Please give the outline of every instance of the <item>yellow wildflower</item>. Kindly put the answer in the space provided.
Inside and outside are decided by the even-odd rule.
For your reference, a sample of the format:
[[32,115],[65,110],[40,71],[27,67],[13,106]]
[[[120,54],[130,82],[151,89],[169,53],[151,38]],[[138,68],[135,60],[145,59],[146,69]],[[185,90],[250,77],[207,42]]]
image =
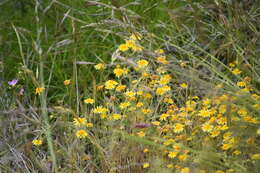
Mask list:
[[164,75],[159,81],[160,86],[161,85],[165,85],[169,83],[171,79],[172,79],[170,75]]
[[100,63],[96,65],[93,67],[97,70],[101,70],[105,68],[105,64]]
[[105,114],[107,111],[108,113],[108,109],[101,106],[96,107],[93,111],[94,113]]
[[145,135],[146,134],[142,131],[141,131],[136,134],[140,137],[144,137]]
[[137,108],[139,108],[143,106],[144,105],[143,102],[138,102],[136,105]]
[[127,44],[123,44],[119,45],[119,48],[118,49],[123,52],[127,51],[128,49],[129,51],[129,48]]
[[237,68],[236,67],[233,71],[232,69],[232,73],[236,75],[239,75],[242,71]]
[[160,124],[160,122],[158,121],[154,121],[150,123],[154,124],[152,125],[159,126]]
[[86,127],[90,127],[89,128],[93,127],[93,123],[85,123]]
[[64,85],[68,85],[72,82],[69,80],[64,80],[63,84],[64,82]]
[[208,123],[204,123],[202,126],[202,130],[205,132],[211,132],[212,131],[214,126]]
[[141,40],[142,39],[142,35],[139,33],[134,33],[130,36],[130,39],[137,41],[135,40]]
[[137,64],[139,68],[143,68],[147,66],[149,64],[148,61],[142,59],[142,60],[137,61]]
[[135,44],[136,45],[134,45],[131,47],[134,52],[139,52],[143,50],[143,47],[140,46]]
[[43,141],[39,139],[34,139],[32,142],[33,145],[37,146],[42,145]]
[[114,120],[118,120],[121,119],[122,116],[119,114],[113,114],[112,116]]
[[126,75],[128,73],[128,69],[127,68],[123,68],[123,69],[119,67],[118,67],[114,69],[113,72],[116,76],[117,77],[121,77],[122,75]]
[[242,151],[236,150],[232,153],[235,155],[240,155],[242,153],[240,152]]
[[164,50],[163,49],[159,49],[154,51],[156,52],[154,53],[159,54],[164,54]]
[[97,87],[98,92],[99,91],[103,89],[104,87],[104,85],[100,85],[98,86]]
[[189,86],[185,83],[181,83],[183,84],[180,84],[180,87],[184,89],[187,89],[188,87]]
[[116,87],[116,91],[120,92],[126,89],[126,86],[124,85],[119,85]]
[[117,82],[112,80],[109,80],[105,82],[105,88],[108,89],[114,89],[116,86],[117,85],[119,84]]
[[172,151],[168,153],[168,157],[171,158],[175,158],[176,157],[178,153],[173,151]]
[[220,133],[220,131],[218,130],[215,130],[211,131],[211,135],[210,133],[211,137],[213,137],[213,138],[218,136]]
[[183,168],[181,171],[181,173],[190,173],[190,169],[186,167],[187,168]]
[[244,115],[245,117],[248,113],[248,112],[245,108],[242,108],[238,110],[238,114],[243,117]]
[[119,109],[124,109],[130,106],[130,102],[124,102],[120,103],[119,107],[121,108]]
[[230,68],[231,67],[235,67],[235,63],[229,63]]
[[144,163],[143,166],[144,169],[149,167],[151,165],[148,163]]
[[255,160],[259,160],[260,158],[260,154],[255,154],[250,157]]
[[169,168],[173,168],[173,164],[167,164],[166,167]]
[[179,123],[176,123],[174,126],[174,132],[177,133],[182,132],[184,129],[184,125]]
[[168,119],[166,118],[170,116],[171,115],[164,113],[161,115],[160,116],[160,120],[163,121],[163,120],[166,121]]
[[41,87],[37,87],[35,90],[35,94],[38,95],[36,94],[40,95],[44,90],[45,89]]
[[82,118],[78,117],[80,118],[75,118],[73,119],[73,123],[75,126],[79,126],[87,124],[86,123],[86,118]]
[[210,105],[211,101],[211,100],[207,98],[202,101],[202,102],[204,106]]
[[137,94],[136,93],[132,91],[128,91],[124,93],[124,94],[129,97],[133,97]]
[[188,155],[186,154],[181,154],[183,155],[179,155],[178,158],[180,161],[185,161],[188,157]]
[[157,62],[160,63],[164,64],[168,64],[170,62],[167,61],[165,56],[160,56],[156,58]]
[[148,114],[152,112],[151,109],[142,109],[142,111],[144,114]]
[[156,89],[156,94],[158,95],[162,95],[171,90],[172,89],[168,86],[166,85],[162,87]]
[[149,149],[146,148],[142,151],[145,153],[149,152]]
[[224,173],[224,171],[220,170],[216,170],[215,173]]
[[84,138],[88,136],[87,132],[85,130],[81,129],[82,130],[78,130],[76,133],[76,136],[79,138]]
[[231,148],[232,146],[232,144],[230,143],[224,143],[221,148],[223,149],[221,150],[227,150]]
[[86,98],[88,99],[84,99],[84,103],[89,104],[93,104],[94,103],[94,99],[90,98]]
[[245,87],[246,85],[247,84],[243,81],[239,81],[241,82],[237,82],[237,86],[241,87]]
[[210,110],[206,109],[201,109],[203,110],[200,110],[198,115],[203,117],[207,117],[211,116],[212,112]]

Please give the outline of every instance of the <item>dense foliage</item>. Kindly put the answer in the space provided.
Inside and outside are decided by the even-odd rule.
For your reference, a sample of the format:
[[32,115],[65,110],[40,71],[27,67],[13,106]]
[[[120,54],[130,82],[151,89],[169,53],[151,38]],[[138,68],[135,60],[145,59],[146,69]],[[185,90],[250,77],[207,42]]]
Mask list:
[[136,172],[225,173],[260,173],[260,119],[259,115],[260,111],[260,65],[259,56],[260,10],[258,1],[206,0],[96,0],[1,0],[0,5],[0,124],[1,129],[0,154],[0,172],[44,172],[86,172],[111,173]]

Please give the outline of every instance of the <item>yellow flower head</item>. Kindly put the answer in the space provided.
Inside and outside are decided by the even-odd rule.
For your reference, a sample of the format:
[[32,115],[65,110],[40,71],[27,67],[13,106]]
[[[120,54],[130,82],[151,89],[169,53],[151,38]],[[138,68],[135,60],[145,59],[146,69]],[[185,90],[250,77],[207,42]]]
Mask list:
[[164,75],[159,81],[160,86],[161,85],[165,85],[169,83],[171,79],[172,79],[170,75]]
[[183,168],[181,171],[181,173],[190,173],[190,169],[186,167],[187,168]]
[[64,82],[64,85],[68,85],[72,82],[69,80],[64,80],[63,84]]
[[205,132],[211,132],[212,131],[214,126],[208,123],[204,123],[202,126],[202,130]]
[[121,108],[119,109],[124,109],[130,106],[130,102],[124,102],[120,103],[119,107]]
[[112,116],[114,120],[118,120],[122,118],[123,117],[119,114],[113,114]]
[[156,52],[154,53],[159,54],[164,54],[164,50],[163,49],[159,49],[154,51]]
[[168,64],[170,62],[167,61],[165,56],[160,56],[156,58],[157,62],[160,63],[164,64]]
[[151,165],[148,163],[144,163],[143,166],[144,169],[149,167]]
[[139,52],[143,50],[143,47],[136,45],[135,45],[131,47],[134,52]]
[[142,131],[141,131],[136,134],[140,137],[144,137],[145,135],[146,134]]
[[149,149],[146,148],[142,151],[145,153],[149,152]]
[[178,158],[180,161],[185,161],[188,157],[188,155],[186,154],[181,154],[183,155],[179,155]]
[[148,61],[142,59],[142,60],[137,61],[137,64],[139,68],[144,68],[149,64]]
[[237,82],[237,86],[240,87],[245,87],[246,85],[247,84],[243,81],[239,81],[241,82]]
[[85,123],[86,127],[90,127],[89,128],[93,127],[93,123]]
[[167,164],[166,167],[169,168],[173,168],[173,164]]
[[78,130],[76,133],[76,136],[79,138],[84,138],[88,136],[87,132],[85,130],[81,129],[82,130]]
[[89,104],[93,104],[94,103],[94,99],[90,98],[88,98],[84,100],[84,103]]
[[216,170],[215,173],[226,173],[224,171],[220,170]]
[[170,115],[165,113],[160,115],[160,120],[162,121],[166,121],[167,119]]
[[40,87],[39,89],[39,87],[35,89],[35,94],[38,95],[36,94],[40,95],[44,90],[44,88]]
[[242,153],[240,152],[242,151],[236,150],[232,153],[235,155],[240,155]]
[[143,109],[141,110],[144,114],[148,114],[152,112],[151,109]]
[[255,154],[250,157],[255,160],[259,160],[260,158],[260,154]]
[[162,95],[171,90],[172,89],[168,86],[166,85],[162,87],[156,89],[156,94],[158,95]]
[[181,85],[180,83],[180,87],[184,89],[188,88],[188,85],[186,83],[182,83]]
[[184,129],[184,125],[179,123],[176,123],[174,126],[174,131],[175,133],[179,133],[183,131]]
[[130,36],[130,40],[131,39],[135,41],[137,40],[141,40],[142,39],[142,35],[139,33],[134,33]]
[[33,145],[37,146],[42,145],[43,141],[39,139],[35,139],[32,141]]
[[108,109],[101,106],[96,107],[93,111],[95,113],[104,114],[108,112]]
[[79,126],[87,124],[86,123],[86,118],[82,118],[78,117],[80,118],[75,118],[73,119],[73,123],[75,126]]
[[124,93],[127,97],[133,97],[137,94],[136,93],[132,91],[128,91]]
[[114,69],[113,72],[116,76],[117,77],[119,78],[120,77],[123,75],[126,75],[128,73],[128,69],[126,68],[123,69],[119,67],[118,67]]
[[97,70],[101,70],[105,68],[105,64],[100,63],[96,65],[93,67]]
[[152,121],[154,122],[150,122],[155,126],[159,126],[160,124],[160,122],[158,121]]
[[105,88],[108,89],[114,89],[116,86],[117,85],[119,84],[117,82],[112,80],[109,80],[105,82]]
[[208,117],[212,115],[212,114],[211,110],[207,109],[203,109],[201,110],[200,110],[198,115],[202,117]]
[[143,106],[144,105],[143,102],[138,102],[136,105],[137,108],[139,108]]
[[223,144],[221,148],[223,149],[221,150],[228,150],[229,149],[234,145],[230,143],[226,143],[224,144]]
[[176,157],[178,153],[173,151],[172,151],[168,153],[168,157],[171,158],[175,158]]
[[232,69],[232,73],[236,75],[239,75],[242,71],[237,68],[236,67],[233,71]]
[[120,51],[125,52],[129,50],[129,46],[126,44],[122,44],[118,46],[120,47],[118,48]]
[[126,86],[124,85],[119,85],[116,87],[116,91],[120,92],[125,90],[126,88]]

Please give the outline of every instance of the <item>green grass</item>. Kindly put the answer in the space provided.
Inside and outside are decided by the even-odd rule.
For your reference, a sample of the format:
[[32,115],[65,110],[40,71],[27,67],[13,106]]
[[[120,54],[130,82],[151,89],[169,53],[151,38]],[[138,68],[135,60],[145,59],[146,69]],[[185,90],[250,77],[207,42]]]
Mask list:
[[[259,98],[254,98],[253,93],[259,96],[260,80],[259,43],[258,39],[260,30],[259,25],[260,9],[257,1],[201,0],[161,0],[133,0],[102,0],[86,1],[64,0],[32,1],[5,0],[0,3],[0,130],[0,172],[157,172],[180,172],[185,166],[198,173],[200,168],[212,173],[220,169],[226,172],[231,168],[236,172],[259,172],[260,168],[257,159],[252,159],[252,154],[259,154],[259,136],[256,132],[259,128],[259,109],[252,106],[259,104]],[[202,102],[206,97],[213,100],[218,96],[228,94],[230,99],[220,103],[228,107],[227,116],[229,129],[241,142],[235,147],[243,152],[240,156],[231,155],[234,149],[223,152],[219,150],[221,138],[207,139],[206,133],[195,136],[193,142],[176,142],[190,152],[188,162],[173,161],[167,157],[167,152],[171,151],[172,147],[163,145],[167,137],[177,139],[177,135],[171,134],[163,135],[153,126],[145,131],[148,136],[143,138],[136,135],[141,130],[134,128],[135,123],[144,122],[148,123],[158,119],[167,107],[160,104],[163,98],[155,95],[151,101],[144,101],[146,106],[156,111],[148,118],[141,112],[120,112],[118,106],[125,98],[121,95],[108,90],[97,91],[97,87],[110,79],[115,79],[127,85],[132,90],[148,87],[149,80],[144,80],[127,62],[114,59],[118,47],[136,31],[144,37],[140,42],[145,51],[140,53],[128,52],[120,53],[129,60],[144,59],[149,61],[151,76],[158,75],[155,69],[160,66],[156,63],[154,51],[164,48],[169,64],[162,67],[173,77],[171,85],[173,89],[170,93],[176,107],[183,108],[191,96],[199,96],[194,114],[195,116],[203,106]],[[92,108],[103,104],[116,112],[129,115],[125,119],[118,121],[105,120],[92,113]],[[84,117],[95,126],[88,130],[89,136],[85,139],[77,139],[75,133],[77,129],[72,123],[74,117]],[[233,121],[231,116],[237,116],[238,110],[234,111],[234,107],[247,109],[252,117],[256,119],[258,123]],[[116,64],[122,64],[130,70],[129,74],[121,80],[117,79],[113,73]],[[246,78],[252,78],[249,86],[250,92],[246,94],[236,94],[240,90],[236,83]],[[184,133],[188,134],[201,128],[204,121],[194,118],[194,128],[187,128]],[[229,64],[235,62],[242,75],[233,75]],[[93,66],[98,63],[107,64],[107,68],[98,72]],[[43,146],[32,146],[32,139],[43,139]],[[83,100],[89,97],[96,101],[93,107],[85,104]],[[45,87],[44,92],[38,96],[34,93],[36,87]],[[14,79],[19,79],[18,85],[11,87],[6,83]],[[182,83],[188,83],[188,89],[184,90],[178,86]],[[160,127],[165,129],[167,124],[173,128],[175,124],[170,121]],[[150,167],[146,169],[141,168],[144,162],[150,162]],[[72,84],[66,86],[62,83],[69,78]],[[173,163],[176,169],[169,168],[165,165]],[[140,81],[138,85],[130,83],[136,79]],[[144,148],[149,148],[149,153],[143,153]],[[23,87],[24,95],[18,95]],[[215,88],[219,84],[223,84],[222,88]],[[118,100],[113,101],[112,95]],[[180,64],[187,63],[185,67]]]

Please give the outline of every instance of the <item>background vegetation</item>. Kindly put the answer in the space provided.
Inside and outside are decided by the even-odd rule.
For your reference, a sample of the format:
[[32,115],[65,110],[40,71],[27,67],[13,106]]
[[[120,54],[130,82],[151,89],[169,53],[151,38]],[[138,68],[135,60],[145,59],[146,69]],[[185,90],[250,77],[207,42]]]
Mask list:
[[[1,134],[0,149],[0,172],[169,172],[251,172],[260,172],[259,162],[260,156],[259,103],[260,73],[259,50],[260,16],[260,3],[256,0],[210,0],[92,0],[0,0],[0,124]],[[127,86],[127,90],[136,92],[148,87],[153,101],[148,101],[141,97],[136,99],[143,102],[147,109],[151,109],[152,113],[147,117],[143,111],[120,110],[118,105],[128,99],[122,95],[106,89],[100,90],[107,80],[114,80]],[[228,130],[220,132],[219,136],[212,137],[212,131],[197,131],[206,122],[218,124],[217,120],[196,118],[202,111],[207,109],[219,111],[211,117],[224,117],[228,119],[224,124],[228,126]],[[157,71],[159,67],[171,76],[170,91],[160,97],[155,93],[158,86],[152,83],[165,74]],[[132,35],[139,36],[143,38],[135,40],[142,46],[142,51],[120,51],[120,46]],[[77,122],[79,117],[84,118],[90,123],[86,129],[88,137],[78,138],[75,134],[79,128]],[[140,72],[131,66],[136,66],[137,60],[145,60],[149,62],[149,70]],[[221,147],[226,141],[222,137],[229,132],[233,133],[228,140],[236,140],[231,148],[223,151]],[[188,159],[175,158],[170,154],[177,144],[183,149],[182,155],[186,154]],[[109,109],[109,113],[104,117],[94,114],[94,108],[101,105]],[[122,78],[117,78],[114,73],[116,67],[127,68],[129,72]],[[158,49],[163,50],[162,56],[167,58],[168,64],[158,63]],[[172,132],[178,123],[185,124],[185,132],[178,133]],[[96,102],[92,105],[84,102],[85,98],[93,98]],[[101,63],[107,67],[102,70],[96,70],[95,65]],[[164,97],[173,99],[173,103],[162,104]],[[35,145],[31,142],[36,139],[42,140],[42,145]],[[188,121],[180,115],[181,111],[189,114]],[[12,85],[7,83],[17,78],[18,84]],[[224,105],[223,116],[218,116],[222,105]],[[36,88],[44,88],[43,92],[36,94]],[[112,114],[117,113],[124,116],[117,119]],[[164,120],[161,115],[167,112],[168,117]],[[148,78],[143,80],[144,72],[148,73]],[[156,126],[154,121],[162,123]],[[65,85],[64,80],[71,80]],[[181,117],[177,120],[171,117]],[[215,104],[219,99],[221,103]],[[182,85],[186,83],[188,88]],[[193,138],[191,143],[189,137]]]

